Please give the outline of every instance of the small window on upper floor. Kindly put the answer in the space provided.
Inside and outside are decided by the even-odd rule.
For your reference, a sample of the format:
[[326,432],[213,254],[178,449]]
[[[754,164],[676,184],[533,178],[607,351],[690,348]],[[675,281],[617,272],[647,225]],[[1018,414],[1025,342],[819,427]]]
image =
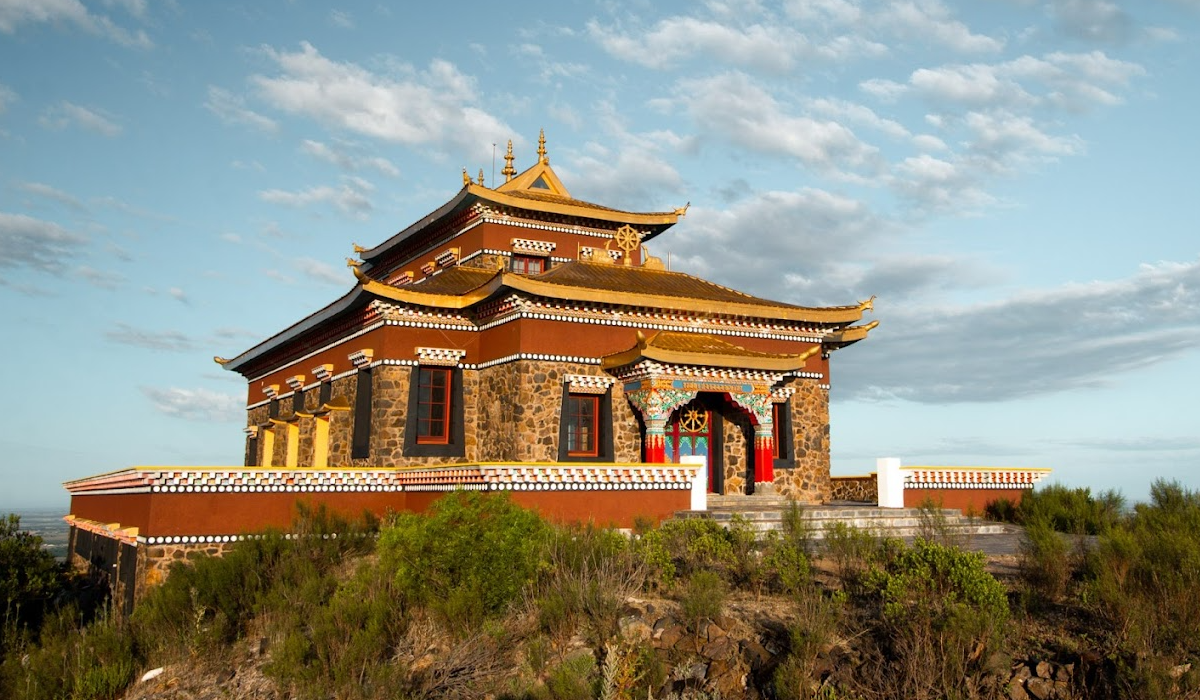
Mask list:
[[541,257],[517,254],[512,255],[511,268],[513,272],[523,274],[528,274],[532,275],[544,272],[546,268],[546,259]]
[[540,176],[529,186],[532,188],[547,190],[551,190],[552,189],[542,176]]

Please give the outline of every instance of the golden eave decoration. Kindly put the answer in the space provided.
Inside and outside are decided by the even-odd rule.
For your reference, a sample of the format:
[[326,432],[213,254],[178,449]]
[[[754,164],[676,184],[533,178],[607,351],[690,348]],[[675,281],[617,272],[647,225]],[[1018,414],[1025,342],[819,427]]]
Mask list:
[[775,372],[797,371],[804,367],[808,359],[821,352],[821,345],[817,345],[800,354],[777,354],[752,351],[710,335],[667,331],[660,331],[648,337],[639,330],[636,344],[628,350],[603,357],[601,361],[601,369],[612,370],[646,360],[668,364],[702,366]]

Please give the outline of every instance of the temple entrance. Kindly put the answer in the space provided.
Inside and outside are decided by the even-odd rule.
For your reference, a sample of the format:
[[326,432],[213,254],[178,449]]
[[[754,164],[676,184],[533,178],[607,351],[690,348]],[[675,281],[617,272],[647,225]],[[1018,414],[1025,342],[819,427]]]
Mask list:
[[711,410],[701,398],[698,397],[675,411],[665,430],[664,441],[666,462],[679,463],[681,457],[692,456],[701,456],[705,458],[708,475],[708,492],[721,493],[723,476],[719,467],[722,460],[713,458],[719,448],[714,436],[714,418],[718,416]]

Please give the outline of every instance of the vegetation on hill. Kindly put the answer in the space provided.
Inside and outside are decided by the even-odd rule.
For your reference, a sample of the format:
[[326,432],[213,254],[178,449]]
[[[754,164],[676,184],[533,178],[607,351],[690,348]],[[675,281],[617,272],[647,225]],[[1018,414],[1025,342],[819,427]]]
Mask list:
[[[1034,497],[1017,509],[1030,531],[1020,575],[1001,582],[987,571],[985,558],[933,537],[908,544],[842,526],[817,543],[794,511],[781,532],[758,538],[745,521],[725,529],[706,519],[669,521],[631,537],[593,526],[555,526],[499,497],[466,491],[441,498],[429,514],[350,523],[319,510],[301,513],[292,534],[268,533],[244,541],[227,556],[183,562],[124,619],[78,607],[62,570],[46,569],[12,521],[0,538],[6,581],[31,582],[3,589],[24,608],[32,600],[44,616],[6,617],[0,697],[19,699],[63,698],[106,700],[121,697],[140,672],[157,667],[211,669],[256,664],[274,697],[361,699],[498,697],[550,700],[687,697],[842,698],[974,698],[1007,697],[1166,698],[1200,694],[1200,494],[1160,481],[1149,502],[1125,511],[1077,492]],[[1052,528],[1063,528],[1092,535],[1065,536]]]

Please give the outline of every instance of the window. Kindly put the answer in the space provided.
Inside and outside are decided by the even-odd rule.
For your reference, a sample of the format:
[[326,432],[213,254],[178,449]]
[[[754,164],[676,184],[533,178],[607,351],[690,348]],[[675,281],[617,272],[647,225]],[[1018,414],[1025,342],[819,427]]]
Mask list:
[[785,402],[773,403],[772,408],[772,424],[774,469],[789,469],[794,467],[794,436],[791,413],[790,399]]
[[449,430],[451,402],[451,373],[448,368],[432,367],[420,367],[418,373],[417,426],[417,443],[422,444],[447,444],[449,440]]
[[564,419],[567,424],[567,451],[569,456],[596,456],[598,443],[597,431],[599,412],[599,397],[594,395],[580,395],[572,394],[568,396],[567,409]]
[[517,254],[513,254],[512,259],[511,268],[513,272],[523,274],[539,274],[545,271],[545,259],[541,257]]
[[583,393],[572,393],[570,384],[564,383],[563,389],[558,440],[558,461],[601,462],[613,462],[614,449],[612,431],[611,389],[601,394]]
[[405,426],[405,443],[403,452],[405,456],[434,457],[466,457],[465,442],[463,372],[459,367],[435,366],[414,366],[410,376],[408,405]]
[[364,459],[370,456],[371,425],[373,396],[372,368],[358,370],[356,381],[356,390],[353,417],[353,426],[351,450],[351,457],[355,459]]

